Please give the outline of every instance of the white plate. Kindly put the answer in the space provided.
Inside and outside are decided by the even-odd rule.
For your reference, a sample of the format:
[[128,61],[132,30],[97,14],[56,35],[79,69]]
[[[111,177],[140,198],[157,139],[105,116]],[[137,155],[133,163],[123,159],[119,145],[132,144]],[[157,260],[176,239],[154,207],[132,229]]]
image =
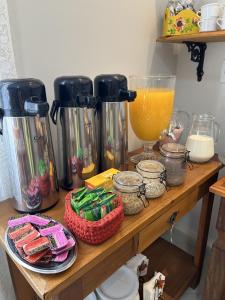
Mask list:
[[139,285],[138,278],[136,274],[126,266],[122,266],[122,267],[112,274],[112,276],[107,279],[100,287],[96,289],[96,291],[99,297],[99,299],[104,300],[109,300],[113,299],[118,300],[133,300],[137,294]]
[[76,240],[69,230],[64,227],[65,232],[69,234],[74,239],[76,243],[74,248],[70,250],[67,258],[65,262],[61,263],[51,262],[45,265],[41,266],[36,266],[29,263],[24,260],[18,253],[14,245],[14,244],[8,236],[8,232],[9,228],[8,227],[5,233],[5,244],[8,252],[10,256],[15,262],[19,264],[25,268],[37,273],[46,274],[55,274],[60,273],[66,270],[72,266],[75,261],[77,257],[77,244]]
[[83,300],[97,300],[95,293],[94,292],[90,294]]

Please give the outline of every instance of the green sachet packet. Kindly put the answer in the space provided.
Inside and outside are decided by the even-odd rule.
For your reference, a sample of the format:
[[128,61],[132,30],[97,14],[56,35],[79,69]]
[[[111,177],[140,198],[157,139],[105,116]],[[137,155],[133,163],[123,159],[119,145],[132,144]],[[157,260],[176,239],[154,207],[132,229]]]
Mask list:
[[72,200],[71,202],[71,206],[74,212],[75,211],[79,216],[79,207],[78,209],[77,204],[75,200]]
[[81,208],[79,208],[85,211],[88,210],[95,208],[98,204],[100,200],[99,197],[97,201],[93,201],[88,203]]
[[115,203],[114,199],[111,198],[104,202],[105,203],[101,205],[101,218],[105,217],[106,215],[112,211],[115,208],[114,201]]
[[84,216],[83,216],[86,220],[91,221],[95,221],[94,216],[92,210],[90,210],[83,212]]
[[108,201],[113,199],[117,196],[116,195],[111,193],[105,192],[104,195],[100,195],[98,200],[87,203],[88,204],[84,206],[83,205],[82,210],[86,211],[92,209],[93,209],[98,206],[98,207],[102,207],[100,206],[103,205],[107,203],[108,203]]
[[97,220],[101,219],[101,207],[96,207],[90,210],[84,211],[83,212],[83,216],[86,220],[93,221],[99,221]]
[[85,196],[77,205],[79,209],[81,209],[95,202],[99,201],[99,196],[94,194],[89,194]]
[[88,190],[87,188],[83,187],[76,191],[77,192],[72,192],[71,199],[71,205],[73,210],[80,216],[90,221],[96,221],[100,219],[115,208],[117,206],[116,201],[114,201],[116,197],[116,195],[111,192],[107,192],[104,188],[100,187],[93,190]]
[[100,195],[105,192],[105,189],[102,187],[101,187],[91,190],[88,191],[88,194],[93,194]]
[[109,200],[112,200],[116,198],[117,196],[117,195],[111,192],[107,192],[103,194],[100,196],[101,201],[100,199],[99,205],[106,205],[104,204],[108,203]]
[[101,212],[102,208],[101,206],[96,206],[96,207],[89,210],[81,210],[80,212],[80,216],[85,219],[89,221],[97,221],[101,219],[102,217],[100,216],[102,216]]
[[88,191],[88,189],[84,187],[81,188],[76,191],[77,192],[72,192],[71,195],[71,201],[77,201],[77,202],[81,201]]
[[108,193],[107,198],[105,196],[103,201],[102,199],[102,204],[98,203],[97,203],[96,207],[94,207],[91,209],[89,209],[85,208],[80,211],[80,216],[90,221],[97,221],[104,217],[109,213],[117,206],[117,202],[115,198],[117,196],[114,194]]

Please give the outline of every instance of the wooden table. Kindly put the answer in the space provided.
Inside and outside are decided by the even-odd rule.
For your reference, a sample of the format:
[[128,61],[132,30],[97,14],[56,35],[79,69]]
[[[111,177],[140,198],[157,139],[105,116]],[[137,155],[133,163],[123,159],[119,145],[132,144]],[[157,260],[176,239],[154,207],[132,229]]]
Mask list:
[[[217,179],[218,173],[222,166],[215,157],[210,163],[194,165],[193,169],[188,171],[187,177],[184,185],[175,188],[171,188],[161,198],[151,201],[149,207],[145,209],[139,214],[135,216],[126,217],[117,234],[104,243],[98,246],[91,246],[79,241],[78,258],[74,265],[69,270],[57,275],[42,275],[32,272],[13,262],[11,258],[7,255],[10,270],[16,294],[18,300],[31,300],[36,299],[36,295],[42,299],[55,299],[78,300],[82,299],[97,287],[109,276],[128,260],[138,252],[145,250],[147,254],[151,257],[150,263],[152,268],[159,270],[164,270],[168,274],[166,288],[166,295],[165,299],[178,299],[188,286],[196,287],[199,283],[206,245],[213,202],[213,194],[209,194],[209,188]],[[166,231],[170,228],[169,219],[176,215],[175,221],[179,220],[195,206],[198,200],[203,197],[202,207],[199,224],[195,255],[193,257],[174,246],[158,238]],[[9,201],[0,202],[0,241],[4,249],[4,236],[8,218],[16,213],[11,207]],[[63,222],[65,192],[60,191],[60,201],[48,214],[59,221]]]

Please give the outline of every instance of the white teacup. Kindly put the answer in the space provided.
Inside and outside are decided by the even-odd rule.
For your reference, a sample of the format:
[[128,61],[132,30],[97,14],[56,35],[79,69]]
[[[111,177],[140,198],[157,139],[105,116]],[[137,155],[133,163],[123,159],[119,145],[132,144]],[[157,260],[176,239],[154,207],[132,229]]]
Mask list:
[[200,27],[200,32],[215,31],[217,30],[217,17],[211,17],[213,18],[205,19],[201,19],[198,23],[199,29]]
[[217,24],[221,30],[225,30],[225,17],[221,18],[218,18],[217,20]]
[[221,10],[221,12],[220,17],[225,18],[225,5],[224,5]]
[[222,11],[225,6],[224,4],[218,3],[211,3],[202,6],[200,11],[198,13],[201,17],[203,19],[208,19],[213,17],[217,17],[221,16]]

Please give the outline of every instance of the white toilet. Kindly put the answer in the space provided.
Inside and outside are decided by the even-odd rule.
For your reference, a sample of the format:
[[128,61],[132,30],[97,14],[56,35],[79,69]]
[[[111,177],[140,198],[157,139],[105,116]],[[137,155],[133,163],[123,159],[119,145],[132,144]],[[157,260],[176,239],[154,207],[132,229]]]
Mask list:
[[137,275],[132,271],[132,270],[125,266],[123,266],[114,273],[98,288],[96,290],[97,299],[100,300],[139,300],[139,293],[138,295],[139,283]]

